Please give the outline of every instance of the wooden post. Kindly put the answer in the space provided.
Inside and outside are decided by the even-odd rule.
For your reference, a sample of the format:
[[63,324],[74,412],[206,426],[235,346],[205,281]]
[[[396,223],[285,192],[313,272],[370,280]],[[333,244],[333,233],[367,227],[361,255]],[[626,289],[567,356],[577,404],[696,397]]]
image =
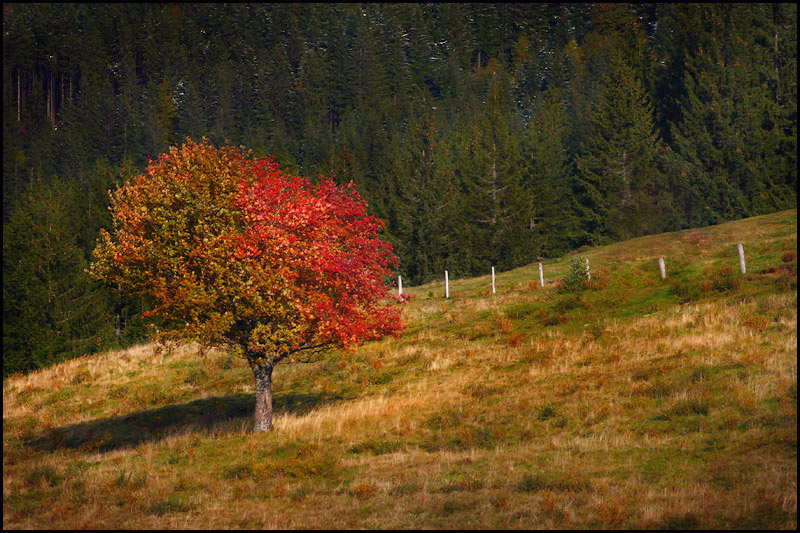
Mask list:
[[587,257],[585,260],[586,268],[587,278],[590,282],[591,278],[589,263],[589,259]]
[[539,262],[539,271],[540,285],[543,289],[544,288],[543,269],[542,264],[543,263]]
[[665,261],[663,257],[660,257],[658,261],[659,262],[659,266],[661,277],[662,280],[666,278],[665,265]]
[[445,297],[448,298],[449,298],[449,283],[448,272],[449,271],[445,270]]
[[740,264],[741,273],[743,276],[746,272],[745,259],[744,254],[743,245],[744,244],[740,243],[737,245]]
[[402,287],[403,289],[402,282],[402,277],[400,276],[398,276],[398,295],[401,296],[402,296]]
[[494,294],[496,293],[495,274],[495,268],[493,267],[491,267],[492,281],[492,294]]

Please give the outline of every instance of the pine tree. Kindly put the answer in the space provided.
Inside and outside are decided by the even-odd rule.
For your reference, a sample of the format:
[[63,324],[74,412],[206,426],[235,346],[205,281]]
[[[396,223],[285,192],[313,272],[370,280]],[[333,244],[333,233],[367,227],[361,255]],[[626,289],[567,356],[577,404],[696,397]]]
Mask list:
[[79,212],[77,190],[58,180],[51,185],[36,179],[26,191],[26,198],[4,229],[3,275],[3,375],[40,368],[69,358],[97,351],[114,341],[108,290],[90,280],[84,270],[88,265],[85,251],[78,245],[77,238],[82,221]]
[[705,6],[703,10],[704,19],[711,29],[711,38],[686,55],[684,84],[685,94],[681,102],[681,119],[673,128],[676,150],[685,163],[683,173],[688,186],[683,189],[689,225],[704,225],[796,206],[796,152],[796,139],[786,118],[796,107],[796,97],[782,99],[777,65],[769,29],[776,30],[764,6],[737,5],[729,8]]
[[389,181],[394,189],[396,221],[390,230],[395,234],[396,251],[400,260],[401,272],[410,283],[423,283],[439,277],[445,269],[455,272],[464,272],[457,258],[459,247],[457,240],[457,216],[460,210],[460,198],[456,187],[452,155],[449,145],[437,124],[437,114],[431,112],[429,103],[425,100],[418,103],[419,114],[410,119],[402,137],[397,137],[392,148],[392,172]]
[[582,197],[582,217],[588,242],[601,242],[608,239],[623,239],[660,231],[664,217],[658,210],[670,202],[665,190],[666,180],[661,170],[663,146],[654,130],[652,111],[643,85],[621,54],[616,54],[612,59],[604,84],[605,88],[594,107],[590,121],[593,132],[584,155],[578,159],[579,187]]
[[524,187],[531,200],[532,211],[529,226],[532,230],[539,256],[554,257],[579,245],[576,199],[573,194],[574,168],[568,149],[568,139],[569,127],[566,115],[566,105],[558,89],[550,89],[538,95],[532,110],[529,128],[526,172]]
[[475,111],[471,121],[462,133],[460,150],[463,154],[459,159],[457,170],[469,200],[465,208],[469,218],[470,248],[474,254],[473,271],[486,271],[490,266],[497,265],[506,268],[518,265],[533,255],[529,226],[531,212],[521,188],[522,157],[518,131],[519,121],[515,120],[512,113],[508,78],[498,62],[491,60],[485,69],[480,69],[475,80],[484,86],[485,103],[475,105]]

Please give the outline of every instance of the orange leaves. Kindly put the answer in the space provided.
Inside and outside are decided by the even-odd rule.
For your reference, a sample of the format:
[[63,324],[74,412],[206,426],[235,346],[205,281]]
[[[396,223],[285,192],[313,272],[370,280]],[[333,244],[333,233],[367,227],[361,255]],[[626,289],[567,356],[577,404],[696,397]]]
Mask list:
[[397,307],[385,304],[389,294],[383,280],[397,263],[390,244],[377,238],[384,223],[368,215],[366,206],[352,183],[339,188],[331,179],[323,179],[317,187],[304,178],[284,174],[272,158],[250,160],[240,148],[215,146],[189,141],[152,161],[143,174],[129,181],[111,195],[115,233],[105,246],[110,253],[96,253],[97,262],[117,265],[97,269],[106,279],[148,294],[155,305],[154,313],[166,324],[175,324],[175,331],[198,336],[213,344],[236,344],[249,351],[259,350],[267,357],[279,357],[307,347],[331,344],[349,346],[388,334],[396,334],[402,328]]

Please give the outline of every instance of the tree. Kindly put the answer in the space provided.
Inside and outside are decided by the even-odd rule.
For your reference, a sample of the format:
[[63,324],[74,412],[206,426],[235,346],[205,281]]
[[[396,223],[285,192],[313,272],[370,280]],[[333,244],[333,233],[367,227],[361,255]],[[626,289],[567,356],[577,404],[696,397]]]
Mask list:
[[666,191],[666,178],[661,169],[663,165],[663,146],[654,129],[652,110],[643,85],[624,57],[617,53],[613,58],[605,82],[605,88],[594,107],[590,121],[593,129],[585,155],[578,158],[579,188],[583,196],[583,219],[589,240],[597,241],[609,237],[616,240],[634,237],[661,231],[663,221],[657,214],[670,203]]
[[557,256],[579,246],[577,234],[579,226],[576,202],[572,194],[573,184],[573,166],[567,147],[569,131],[566,106],[559,90],[551,88],[539,94],[532,108],[528,139],[528,159],[526,163],[526,191],[532,198],[531,203],[533,207],[529,223],[533,231],[540,256],[545,257]]
[[485,89],[484,103],[476,104],[471,124],[464,132],[457,169],[469,200],[464,210],[472,222],[471,235],[472,249],[478,251],[474,269],[484,271],[494,265],[504,268],[515,268],[531,258],[529,224],[532,207],[522,189],[522,156],[519,139],[522,128],[511,107],[508,76],[497,61],[492,59],[486,67],[479,70],[475,77],[475,84],[481,84]]
[[773,21],[772,7],[743,5],[725,9],[703,5],[702,13],[711,36],[685,54],[684,95],[680,101],[681,119],[673,127],[674,146],[684,162],[689,186],[684,188],[689,223],[693,225],[710,224],[796,206],[796,72],[787,77],[782,65],[786,55],[796,57],[796,47],[781,41],[784,29]]
[[113,322],[111,309],[107,303],[110,290],[91,280],[83,273],[87,263],[85,251],[80,247],[78,228],[87,223],[77,214],[86,212],[85,206],[80,205],[81,194],[76,187],[57,179],[51,184],[37,178],[27,186],[25,201],[20,204],[10,222],[4,226],[3,245],[3,375],[34,370],[77,356],[95,352],[113,343]]
[[253,160],[241,149],[229,146],[217,148],[205,141],[198,143],[188,140],[182,147],[173,146],[141,174],[111,194],[112,234],[102,230],[90,272],[97,277],[149,297],[155,307],[147,314],[159,316],[166,331],[161,337],[230,349],[246,359],[256,378],[255,432],[269,430],[272,420],[271,372],[279,361],[308,360],[309,356],[333,346],[349,347],[402,330],[398,307],[383,303],[388,291],[383,279],[397,263],[389,244],[376,238],[383,222],[366,214],[366,207],[352,185],[341,188],[328,178],[315,187],[307,179],[283,174],[272,158]]

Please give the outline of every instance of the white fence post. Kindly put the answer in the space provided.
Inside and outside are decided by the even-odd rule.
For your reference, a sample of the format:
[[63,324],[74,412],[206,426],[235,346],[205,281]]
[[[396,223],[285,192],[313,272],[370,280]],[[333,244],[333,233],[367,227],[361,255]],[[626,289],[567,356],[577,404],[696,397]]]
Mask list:
[[448,272],[449,271],[445,270],[445,294],[446,298],[449,298],[449,283]]
[[589,263],[589,259],[587,257],[585,260],[586,268],[587,278],[590,282],[591,278]]
[[659,266],[661,278],[662,280],[666,278],[665,263],[664,257],[660,257],[658,261],[659,262]]
[[398,276],[398,295],[401,296],[402,296],[402,288],[403,290],[402,281],[402,277],[400,276]]
[[742,242],[737,245],[740,264],[741,273],[743,276],[746,272],[745,259],[744,253],[743,246]]
[[492,294],[495,294],[496,292],[495,277],[495,268],[493,267],[491,267],[492,281]]
[[544,287],[543,268],[541,262],[539,262],[539,271],[540,285],[543,289]]

